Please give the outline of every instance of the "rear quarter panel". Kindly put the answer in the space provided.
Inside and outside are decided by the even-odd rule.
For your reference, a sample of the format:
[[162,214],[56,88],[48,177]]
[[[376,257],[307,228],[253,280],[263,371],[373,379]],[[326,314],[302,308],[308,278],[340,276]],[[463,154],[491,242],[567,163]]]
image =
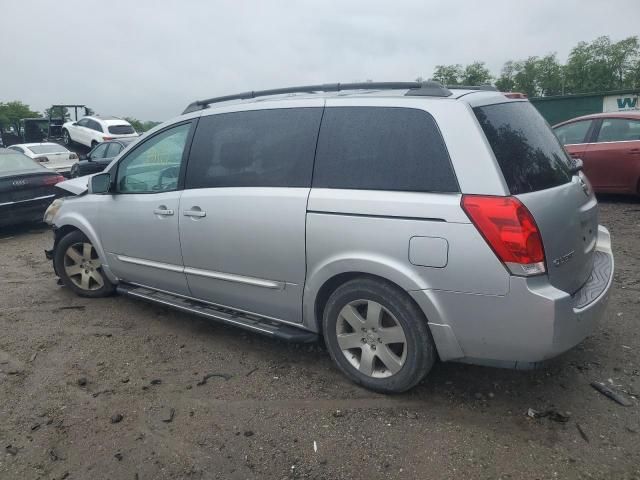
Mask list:
[[[433,289],[504,296],[508,290],[508,273],[460,208],[460,194],[441,194],[352,190],[313,189],[310,194],[306,226],[307,250],[307,279],[304,296],[304,322],[311,328],[316,328],[314,316],[315,297],[323,284],[335,275],[348,272],[357,272],[379,276],[396,284],[406,291]],[[430,267],[413,264],[410,259],[409,244],[417,237],[446,240],[446,257],[441,254],[442,242],[427,242],[422,245],[433,245],[440,260]],[[429,257],[433,252],[418,252],[414,257]],[[440,319],[429,318],[430,323]]]

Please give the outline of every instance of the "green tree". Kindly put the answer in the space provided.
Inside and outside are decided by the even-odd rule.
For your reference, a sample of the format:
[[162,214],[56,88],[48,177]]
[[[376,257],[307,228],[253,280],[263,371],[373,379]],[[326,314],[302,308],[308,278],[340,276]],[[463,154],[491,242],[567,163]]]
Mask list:
[[131,117],[123,117],[123,119],[130,123],[137,132],[143,132],[145,131],[143,125],[143,123],[139,120],[135,118]]
[[553,54],[549,54],[539,59],[535,67],[535,81],[537,94],[543,96],[558,95],[563,93],[564,72],[563,67],[558,61],[554,52]]
[[627,88],[640,88],[640,58],[634,62],[626,73],[624,82]]
[[538,93],[537,77],[538,73],[538,57],[533,56],[523,61],[514,62],[514,90],[520,92],[527,94],[530,98],[536,96]]
[[486,67],[484,62],[476,61],[465,67],[460,80],[462,85],[477,86],[490,84],[493,78],[490,72]]
[[515,62],[509,59],[504,65],[501,71],[500,77],[496,80],[495,85],[500,91],[505,92],[512,91],[515,86],[515,82],[514,78],[516,71]]
[[13,101],[4,103],[0,102],[0,130],[7,130],[11,127],[13,127],[17,133],[20,119],[27,118],[34,118],[41,117],[40,113],[32,110],[29,106],[19,101]]
[[449,85],[451,86],[460,84],[460,81],[463,75],[463,67],[459,63],[454,65],[438,65],[436,66],[433,74],[432,79],[439,82],[444,85]]
[[571,50],[566,66],[566,87],[568,92],[575,93],[603,90],[608,90],[632,87],[634,69],[640,54],[640,47],[637,36],[631,37],[612,43],[608,35],[595,39],[591,43],[581,42]]
[[162,122],[150,121],[141,121],[135,118],[131,117],[124,117],[124,119],[132,125],[137,132],[145,132],[160,124]]

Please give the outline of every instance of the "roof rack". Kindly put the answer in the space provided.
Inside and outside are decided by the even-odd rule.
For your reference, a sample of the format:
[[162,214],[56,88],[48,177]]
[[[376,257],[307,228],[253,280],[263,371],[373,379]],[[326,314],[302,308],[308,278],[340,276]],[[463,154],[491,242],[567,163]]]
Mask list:
[[432,81],[426,81],[424,82],[373,82],[322,84],[293,87],[256,91],[250,91],[237,94],[217,97],[196,101],[188,105],[183,114],[205,109],[211,104],[234,100],[241,100],[274,95],[300,93],[331,92],[350,90],[401,90],[405,89],[410,90],[404,95],[411,96],[424,96],[447,97],[453,94],[440,83]]
[[454,85],[448,86],[445,88],[452,89],[461,89],[470,90],[491,91],[499,91],[497,90],[499,89],[494,86],[489,84],[485,84],[485,85],[474,86],[460,85]]

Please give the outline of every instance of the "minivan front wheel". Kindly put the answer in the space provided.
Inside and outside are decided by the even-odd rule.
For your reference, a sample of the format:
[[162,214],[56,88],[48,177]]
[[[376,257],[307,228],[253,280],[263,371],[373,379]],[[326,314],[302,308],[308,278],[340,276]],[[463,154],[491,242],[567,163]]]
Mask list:
[[422,380],[430,370],[436,358],[435,345],[423,314],[404,291],[386,282],[372,278],[360,278],[345,283],[333,292],[325,306],[323,324],[325,341],[331,356],[342,372],[354,381],[369,389],[388,393],[401,392],[409,389]]
[[86,236],[81,231],[75,231],[67,234],[59,241],[56,247],[54,259],[56,271],[65,285],[77,294],[86,297],[104,297],[113,293],[115,286],[111,283],[102,270],[102,263],[94,247]]
[[71,146],[72,142],[71,138],[67,130],[64,130],[63,133],[63,143],[67,146]]

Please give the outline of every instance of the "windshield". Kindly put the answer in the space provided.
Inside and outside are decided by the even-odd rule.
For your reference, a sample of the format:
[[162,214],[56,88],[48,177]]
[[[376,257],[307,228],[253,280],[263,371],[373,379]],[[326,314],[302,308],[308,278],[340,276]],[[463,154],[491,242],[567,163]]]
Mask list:
[[59,153],[70,153],[67,149],[59,145],[55,144],[51,144],[47,145],[36,145],[26,147],[35,154]]
[[568,183],[571,179],[568,158],[564,150],[546,122],[530,102],[509,102],[473,108],[476,116],[482,127],[501,169],[510,192],[515,195],[546,189]]
[[16,172],[25,171],[40,171],[45,168],[26,156],[16,152],[17,153],[4,153],[0,154],[0,175]]

